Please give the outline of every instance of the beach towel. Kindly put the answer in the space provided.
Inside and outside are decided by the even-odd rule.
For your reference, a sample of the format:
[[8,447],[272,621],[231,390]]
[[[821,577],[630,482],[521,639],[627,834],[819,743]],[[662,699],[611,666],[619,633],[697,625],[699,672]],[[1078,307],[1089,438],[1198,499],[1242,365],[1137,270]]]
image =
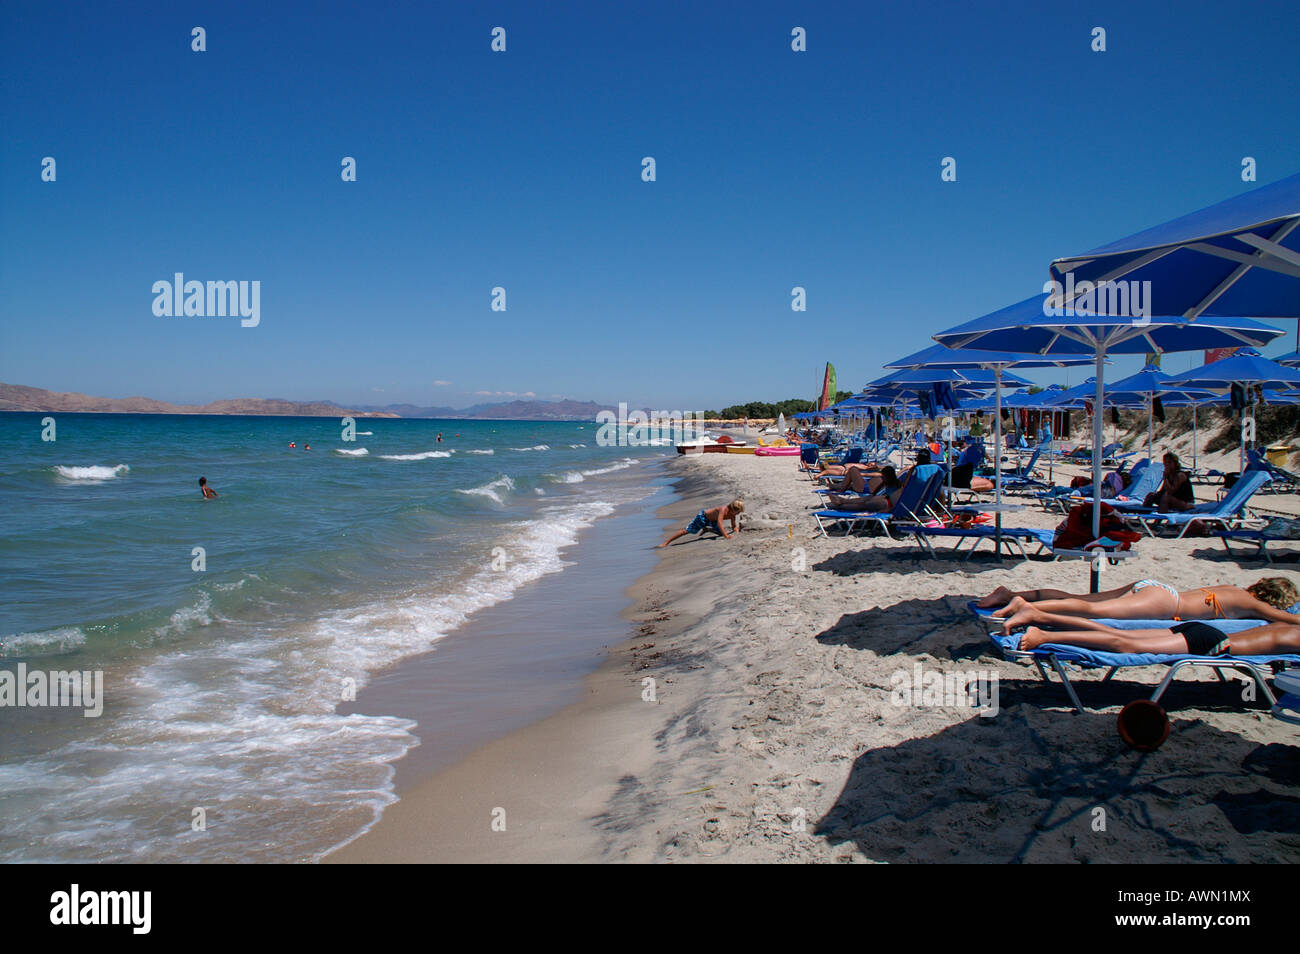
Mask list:
[[[1053,540],[1053,549],[1083,549],[1096,542],[1092,529],[1092,503],[1083,503],[1071,507],[1065,520],[1057,526]],[[1122,519],[1110,505],[1101,502],[1101,516],[1100,535],[1115,544],[1111,549],[1128,550],[1132,544],[1141,538],[1141,534],[1129,529]]]

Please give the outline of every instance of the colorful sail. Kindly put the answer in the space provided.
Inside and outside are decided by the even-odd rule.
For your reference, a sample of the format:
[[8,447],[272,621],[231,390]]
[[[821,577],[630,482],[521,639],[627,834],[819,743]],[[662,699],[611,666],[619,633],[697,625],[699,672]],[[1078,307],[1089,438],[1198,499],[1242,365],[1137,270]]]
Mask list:
[[824,374],[824,379],[818,410],[822,412],[835,402],[836,390],[836,373],[832,363],[828,362]]

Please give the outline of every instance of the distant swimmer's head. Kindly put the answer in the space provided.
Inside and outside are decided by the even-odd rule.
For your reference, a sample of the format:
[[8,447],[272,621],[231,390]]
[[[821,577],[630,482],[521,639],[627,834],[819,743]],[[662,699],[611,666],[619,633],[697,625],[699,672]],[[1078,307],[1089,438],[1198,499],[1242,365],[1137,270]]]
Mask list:
[[1287,610],[1300,599],[1300,592],[1292,581],[1283,577],[1270,577],[1261,579],[1246,589],[1250,594],[1261,601],[1269,605],[1282,610]]
[[735,499],[728,505],[731,512],[736,514],[744,512],[745,506],[743,502],[739,499]]
[[206,485],[206,477],[200,477],[198,482],[201,487]]

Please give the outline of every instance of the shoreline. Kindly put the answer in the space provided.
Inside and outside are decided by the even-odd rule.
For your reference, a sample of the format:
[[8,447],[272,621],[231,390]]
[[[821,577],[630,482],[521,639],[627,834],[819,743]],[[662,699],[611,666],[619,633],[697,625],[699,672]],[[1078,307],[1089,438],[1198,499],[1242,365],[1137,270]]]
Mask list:
[[[698,455],[669,463],[678,497],[656,515],[682,525],[702,507],[742,494],[754,523],[734,539],[692,538],[662,552],[654,568],[630,587],[635,638],[612,647],[575,704],[490,744],[406,792],[371,831],[325,860],[357,862],[585,862],[616,861],[1108,863],[1267,862],[1300,857],[1284,806],[1300,800],[1300,774],[1293,768],[1294,732],[1208,673],[1180,676],[1164,699],[1174,729],[1161,750],[1145,756],[1128,749],[1115,733],[1115,713],[1128,701],[1149,695],[1164,668],[1129,669],[1104,685],[1097,670],[1071,673],[1088,711],[1073,713],[1058,683],[1042,684],[1033,668],[1001,659],[964,609],[967,600],[996,586],[1087,585],[1087,568],[1077,563],[925,559],[911,541],[814,536],[809,513],[813,497],[790,463],[738,455]],[[1294,568],[1191,558],[1207,541],[1145,540],[1137,557],[1105,573],[1115,583],[1149,576],[1189,589],[1211,578],[1243,585],[1263,575],[1300,576]],[[991,719],[964,704],[898,703],[891,696],[895,677],[915,669],[999,678],[1000,705]],[[1049,527],[1061,517],[1025,509],[1016,522]],[[642,702],[642,678],[656,679],[656,703]],[[491,831],[493,808],[506,808],[507,830]]]
[[[427,862],[551,862],[607,860],[603,833],[609,826],[622,827],[609,816],[609,808],[635,797],[627,782],[654,764],[655,734],[660,727],[650,703],[642,701],[644,673],[664,673],[655,641],[675,637],[695,625],[704,612],[664,614],[664,551],[657,551],[655,566],[620,590],[628,606],[619,613],[631,636],[605,648],[599,667],[582,677],[581,698],[535,721],[481,745],[456,762],[398,788],[398,799],[369,830],[320,859],[326,863]],[[653,521],[662,527],[665,519],[683,522],[723,491],[688,474],[670,475],[675,498],[654,509]],[[701,550],[691,563],[702,568],[718,561],[703,549],[722,540],[700,540]],[[506,809],[506,832],[492,831],[492,810]],[[657,695],[674,681],[670,678],[655,687]],[[668,459],[665,470],[672,470],[675,459]]]

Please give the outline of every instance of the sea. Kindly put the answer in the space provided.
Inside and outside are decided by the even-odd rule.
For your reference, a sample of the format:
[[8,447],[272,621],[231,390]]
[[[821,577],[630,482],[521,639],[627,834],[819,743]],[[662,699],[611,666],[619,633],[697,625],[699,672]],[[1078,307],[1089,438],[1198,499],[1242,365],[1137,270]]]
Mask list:
[[[355,694],[402,659],[432,653],[477,613],[520,596],[534,581],[566,571],[578,542],[604,519],[644,505],[674,447],[664,438],[599,446],[596,423],[356,418],[352,434],[339,418],[0,413],[0,862],[176,862],[309,861],[365,830],[395,798],[393,764],[418,742],[415,721],[355,710]],[[62,673],[83,673],[86,688],[103,679],[98,712],[66,682],[65,705],[41,704],[31,686]],[[200,476],[219,496],[204,500]]]

